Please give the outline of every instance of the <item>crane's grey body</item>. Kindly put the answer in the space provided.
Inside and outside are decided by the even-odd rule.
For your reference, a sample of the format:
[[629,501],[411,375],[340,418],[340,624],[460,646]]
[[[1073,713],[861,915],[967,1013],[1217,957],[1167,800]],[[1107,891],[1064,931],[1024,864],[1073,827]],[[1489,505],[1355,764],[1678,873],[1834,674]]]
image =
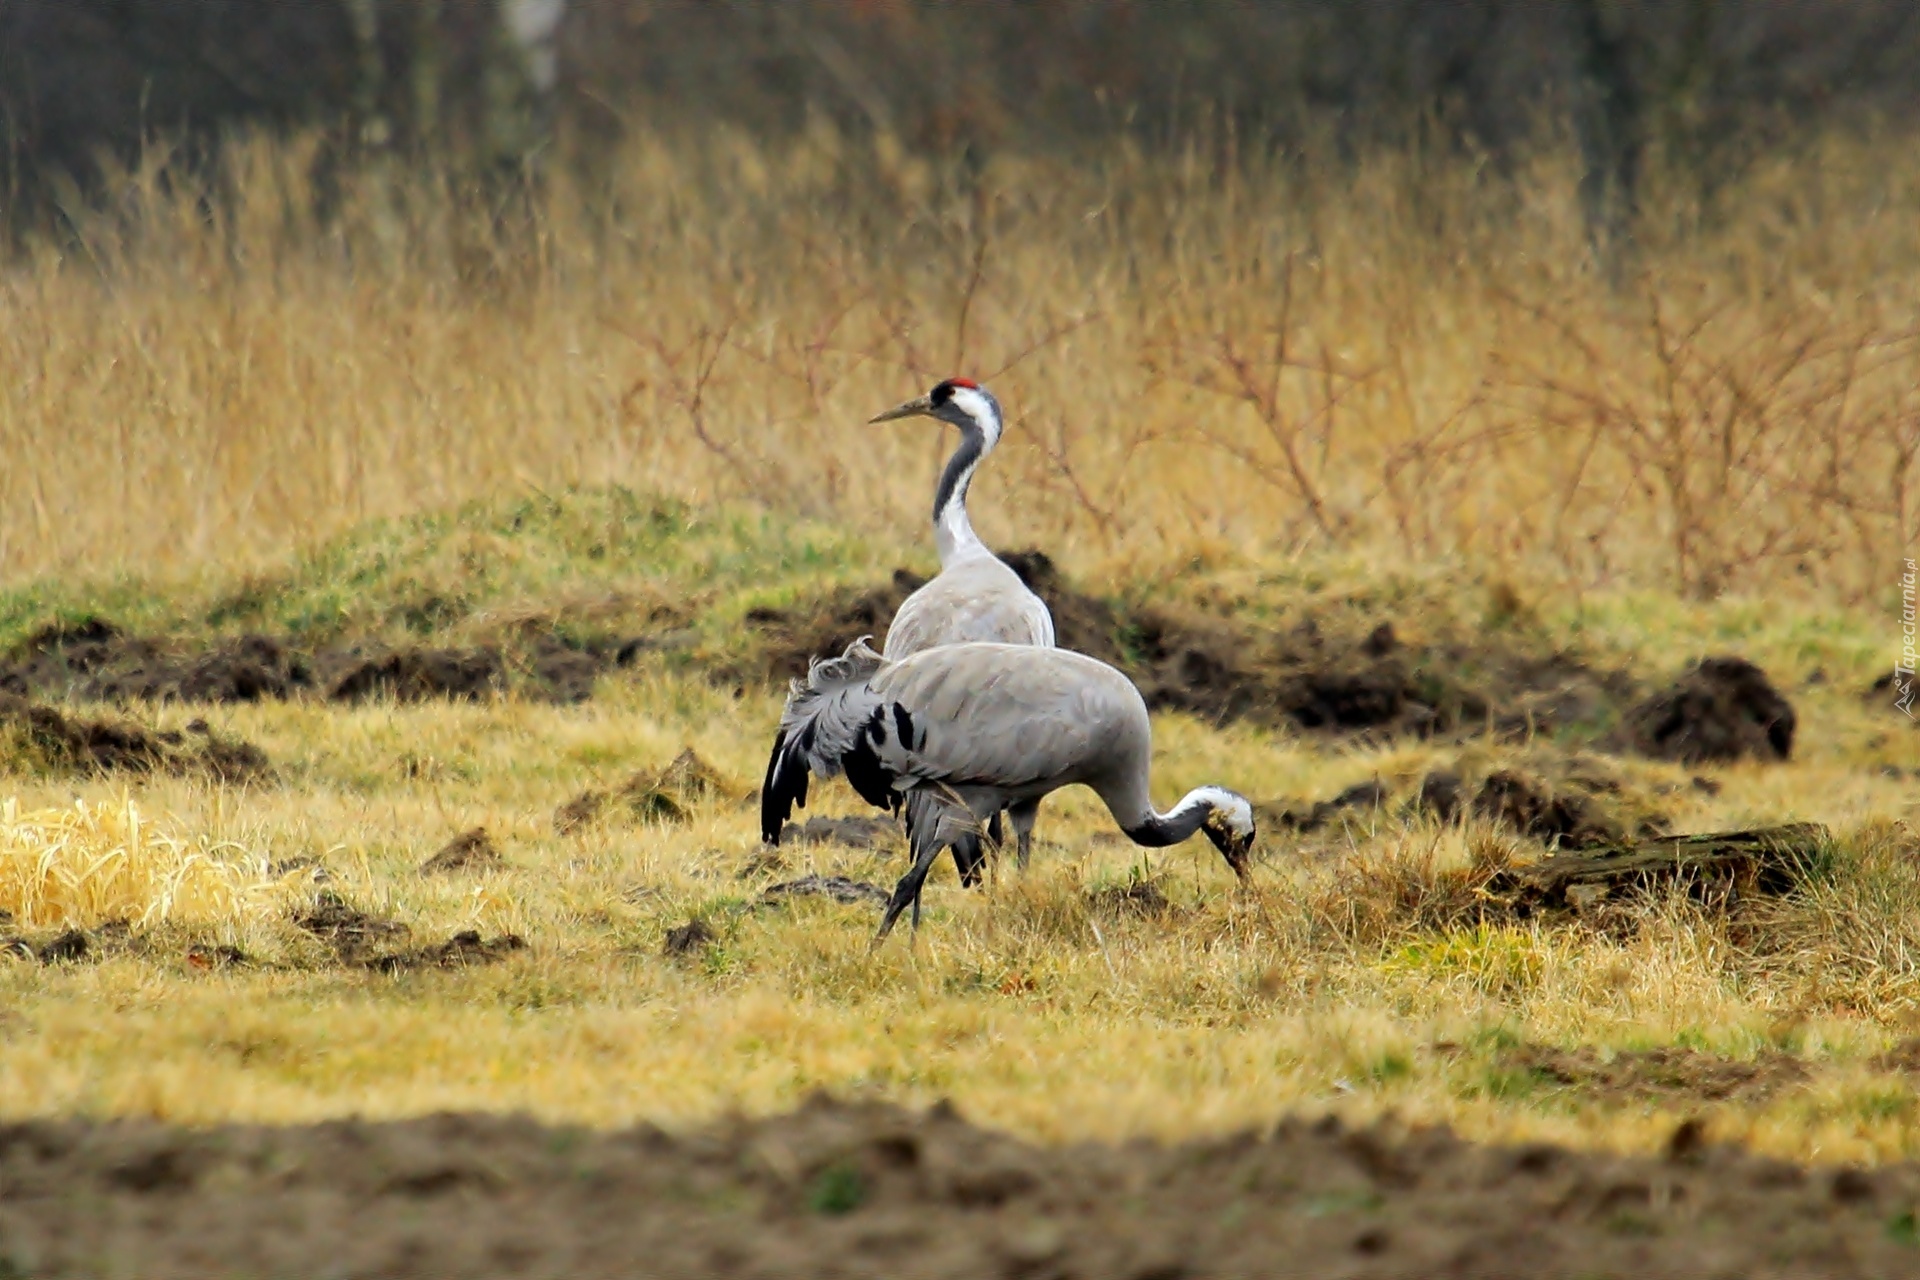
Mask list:
[[[1000,439],[1004,421],[996,398],[965,378],[941,382],[931,393],[876,416],[875,423],[913,416],[930,416],[958,427],[961,441],[943,469],[934,500],[933,525],[942,571],[910,595],[895,613],[886,635],[882,656],[893,662],[941,645],[990,642],[1047,647],[1055,645],[1054,623],[1045,604],[1012,569],[991,553],[972,528],[965,503],[972,476]],[[976,884],[980,877],[980,829],[953,829],[950,843],[963,883]],[[1007,812],[1016,836],[1018,865],[1027,866],[1038,801],[1010,805]],[[925,797],[908,797],[910,823],[924,815]],[[993,841],[999,843],[998,811],[988,817]]]
[[959,643],[998,643],[1050,647],[1056,643],[1053,622],[1045,605],[1007,564],[982,549],[981,553],[945,566],[940,574],[911,594],[892,618],[882,653],[893,662],[930,648]]
[[1155,810],[1150,797],[1151,728],[1145,701],[1124,674],[1091,657],[1055,648],[984,643],[943,645],[890,664],[861,640],[838,659],[816,661],[806,680],[794,682],[762,788],[763,834],[773,844],[794,803],[804,806],[807,777],[845,774],[864,799],[889,810],[906,804],[914,862],[890,901],[881,937],[910,902],[917,927],[919,894],[931,862],[953,838],[1001,810],[1031,804],[1066,785],[1085,784],[1099,795],[1123,831],[1138,844],[1161,847],[1204,830],[1243,879],[1254,833],[1251,807],[1243,798],[1218,786],[1197,788],[1165,815]]

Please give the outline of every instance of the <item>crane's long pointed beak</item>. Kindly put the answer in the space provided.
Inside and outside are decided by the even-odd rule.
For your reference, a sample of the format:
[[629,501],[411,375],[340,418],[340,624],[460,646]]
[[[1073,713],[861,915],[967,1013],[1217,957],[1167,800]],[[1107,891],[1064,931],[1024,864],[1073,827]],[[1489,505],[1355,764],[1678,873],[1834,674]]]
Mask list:
[[875,416],[869,420],[869,424],[876,424],[912,416],[921,416],[930,415],[932,411],[932,403],[929,396],[924,395],[896,406]]

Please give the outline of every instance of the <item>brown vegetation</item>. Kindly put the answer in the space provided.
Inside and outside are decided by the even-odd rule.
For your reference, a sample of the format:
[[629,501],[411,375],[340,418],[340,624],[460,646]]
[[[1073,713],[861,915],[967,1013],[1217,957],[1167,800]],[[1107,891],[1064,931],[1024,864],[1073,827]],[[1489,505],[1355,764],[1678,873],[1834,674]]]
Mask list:
[[1215,164],[1121,147],[1075,168],[1002,153],[963,184],[951,168],[821,135],[767,145],[716,134],[702,145],[637,137],[614,170],[618,223],[595,227],[562,179],[544,193],[531,229],[504,228],[427,188],[349,176],[321,222],[299,148],[243,147],[209,218],[191,181],[151,166],[125,176],[114,210],[75,214],[80,255],[37,251],[0,282],[0,362],[20,373],[0,389],[0,450],[37,461],[0,475],[0,570],[14,578],[72,562],[252,560],[355,521],[513,487],[614,479],[689,498],[728,495],[897,536],[922,521],[940,439],[932,429],[863,426],[874,408],[951,371],[988,378],[1013,414],[1007,442],[979,490],[980,522],[998,543],[1017,508],[1019,533],[1065,555],[1207,559],[1230,547],[1341,548],[1406,562],[1457,557],[1494,574],[1671,588],[1696,597],[1761,587],[1865,603],[1890,590],[1886,551],[1920,537],[1913,277],[1920,219],[1899,140],[1814,139],[1710,192],[1682,173],[1648,172],[1630,261],[1596,258],[1571,156],[1549,144],[1502,175],[1420,152]]

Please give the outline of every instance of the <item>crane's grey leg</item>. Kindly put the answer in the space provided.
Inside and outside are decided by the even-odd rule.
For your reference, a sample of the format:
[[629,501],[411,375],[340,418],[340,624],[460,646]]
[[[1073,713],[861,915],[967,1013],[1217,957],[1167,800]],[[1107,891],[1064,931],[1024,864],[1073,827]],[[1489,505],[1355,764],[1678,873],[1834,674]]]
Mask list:
[[952,846],[953,855],[962,885],[969,888],[978,887],[982,879],[982,868],[986,857],[978,832],[969,832],[957,838]]
[[947,844],[943,837],[947,824],[944,817],[931,824],[935,830],[917,832],[914,841],[914,861],[908,872],[901,878],[891,896],[873,945],[877,945],[886,938],[903,910],[911,903],[913,910],[913,925],[916,931],[919,919],[921,889],[934,861]]
[[964,837],[964,844],[957,843],[952,847],[962,886],[970,888],[979,887],[983,880],[983,867],[988,856],[997,856],[1003,845],[1003,831],[1000,812],[996,810],[988,819],[985,833],[988,843],[984,849],[978,828]]
[[919,848],[915,836],[918,828],[930,828],[935,831],[941,847],[951,849],[961,882],[965,887],[975,887],[980,883],[983,860],[978,825],[956,821],[947,811],[948,804],[931,791],[917,789],[910,793],[904,809],[910,848]]
[[1039,799],[1020,802],[1008,808],[1007,815],[1016,835],[1017,845],[1016,859],[1019,869],[1024,872],[1029,865],[1032,831],[1038,814]]

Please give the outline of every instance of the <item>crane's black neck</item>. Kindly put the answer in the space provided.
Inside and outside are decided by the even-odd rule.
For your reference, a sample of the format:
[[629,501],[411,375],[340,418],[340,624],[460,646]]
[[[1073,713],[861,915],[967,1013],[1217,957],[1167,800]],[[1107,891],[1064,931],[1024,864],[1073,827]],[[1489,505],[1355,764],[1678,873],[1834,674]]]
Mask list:
[[960,427],[961,442],[945,466],[936,491],[933,516],[937,545],[942,565],[951,564],[953,560],[986,550],[971,525],[966,506],[967,493],[973,474],[988,451],[987,439],[979,427],[970,423]]
[[1184,842],[1199,830],[1212,810],[1212,803],[1197,791],[1187,795],[1170,813],[1162,814],[1149,808],[1145,817],[1124,828],[1125,833],[1134,843],[1147,847],[1166,847]]

